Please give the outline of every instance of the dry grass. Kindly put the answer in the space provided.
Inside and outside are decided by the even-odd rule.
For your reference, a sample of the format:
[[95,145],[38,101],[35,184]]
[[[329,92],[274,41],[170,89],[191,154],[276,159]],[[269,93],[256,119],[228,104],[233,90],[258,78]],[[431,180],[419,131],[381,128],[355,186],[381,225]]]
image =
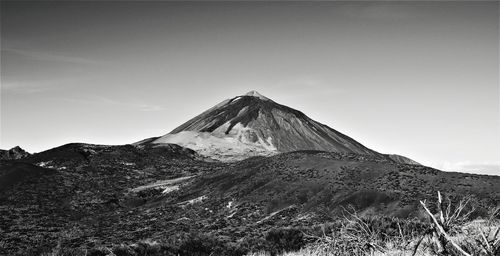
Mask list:
[[[316,242],[308,245],[304,248],[295,252],[286,252],[279,256],[338,256],[342,255],[399,256],[429,255],[496,256],[500,255],[500,207],[492,208],[489,214],[489,218],[470,220],[471,215],[475,209],[470,205],[470,198],[466,197],[454,205],[449,199],[444,200],[439,192],[436,204],[437,213],[430,212],[427,202],[421,202],[423,209],[429,214],[429,227],[425,230],[421,230],[417,233],[407,229],[412,226],[405,225],[405,220],[394,220],[399,228],[398,232],[389,234],[383,230],[376,228],[372,219],[360,217],[353,209],[346,211],[346,217],[341,228],[320,236],[309,236],[316,239]],[[265,252],[252,253],[248,256],[267,256],[272,255]]]
[[[401,244],[401,240],[395,239],[392,241],[378,241],[377,245],[379,249],[369,249],[360,244],[351,244],[353,242],[343,236],[329,242],[325,241],[308,245],[307,247],[295,252],[285,252],[279,256],[330,256],[353,255],[390,256],[404,256],[417,255],[424,256],[439,255],[436,245],[435,239],[430,236],[426,236],[415,251],[415,248],[420,239],[415,237],[410,241],[405,241]],[[496,231],[500,229],[500,223],[497,219],[494,223],[489,223],[485,220],[477,220],[465,224],[460,233],[450,236],[455,242],[473,255],[485,255],[490,256],[499,255],[498,245],[500,237],[497,233],[495,237]],[[270,256],[271,254],[264,252],[249,254],[249,256]],[[481,244],[483,240],[483,232],[487,240],[490,241],[490,247]],[[496,252],[491,243],[496,236]],[[441,255],[461,255],[454,252],[449,252]],[[352,245],[359,247],[353,251]],[[484,250],[491,247],[490,251]]]

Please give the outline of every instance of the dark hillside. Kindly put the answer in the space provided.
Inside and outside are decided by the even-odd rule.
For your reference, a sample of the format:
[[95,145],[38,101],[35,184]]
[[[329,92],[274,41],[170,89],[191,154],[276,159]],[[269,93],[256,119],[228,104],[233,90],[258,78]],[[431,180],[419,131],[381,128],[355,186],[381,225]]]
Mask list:
[[3,238],[0,255],[38,255],[44,252],[51,252],[59,243],[66,248],[91,248],[103,245],[130,244],[147,239],[163,241],[196,233],[234,244],[256,244],[273,229],[293,227],[297,228],[308,227],[343,218],[343,209],[353,207],[362,215],[410,217],[421,217],[421,209],[416,207],[418,200],[434,198],[438,189],[454,201],[468,194],[472,195],[479,214],[484,214],[485,207],[498,205],[500,201],[500,177],[442,172],[425,166],[398,164],[383,156],[375,156],[307,151],[285,153],[270,157],[255,157],[236,163],[204,162],[192,151],[176,146],[155,147],[145,146],[105,146],[81,144],[70,144],[31,156],[22,161],[3,161],[0,166],[0,227]]
[[482,206],[498,203],[500,199],[500,177],[446,172],[423,166],[400,164],[381,158],[360,155],[304,151],[283,154],[268,158],[254,158],[243,161],[232,167],[219,172],[200,177],[189,187],[185,187],[189,194],[205,195],[211,198],[238,198],[239,201],[262,205],[267,213],[273,212],[294,205],[304,211],[321,209],[336,212],[350,204],[355,206],[358,210],[368,213],[404,217],[419,217],[417,199],[432,198],[438,190],[457,199],[469,194],[478,198],[477,203]]
[[[26,255],[28,247],[34,249],[44,247],[53,248],[62,235],[70,233],[74,240],[70,243],[82,245],[94,240],[100,241],[104,226],[120,225],[116,218],[145,203],[153,196],[162,194],[160,188],[135,192],[133,189],[159,181],[188,176],[194,176],[207,171],[215,171],[221,166],[216,163],[206,163],[198,159],[198,155],[192,151],[175,145],[164,145],[160,147],[111,146],[80,144],[66,145],[36,154],[20,160],[0,162],[0,232],[2,236],[0,250],[0,255],[16,255],[17,251],[21,255]],[[143,217],[139,212],[137,222]],[[78,232],[72,233],[76,227]]]

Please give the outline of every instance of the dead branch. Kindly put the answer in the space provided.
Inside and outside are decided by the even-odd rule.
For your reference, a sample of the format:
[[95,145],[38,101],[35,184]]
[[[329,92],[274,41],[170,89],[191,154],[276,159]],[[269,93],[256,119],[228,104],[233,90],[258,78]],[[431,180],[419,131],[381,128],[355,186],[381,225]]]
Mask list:
[[[437,231],[443,235],[445,239],[449,241],[459,252],[466,256],[470,256],[472,255],[468,253],[463,250],[459,245],[454,242],[439,223],[438,221],[426,206],[424,202],[420,201],[421,204],[433,221],[436,227]],[[459,212],[461,211],[460,209]]]

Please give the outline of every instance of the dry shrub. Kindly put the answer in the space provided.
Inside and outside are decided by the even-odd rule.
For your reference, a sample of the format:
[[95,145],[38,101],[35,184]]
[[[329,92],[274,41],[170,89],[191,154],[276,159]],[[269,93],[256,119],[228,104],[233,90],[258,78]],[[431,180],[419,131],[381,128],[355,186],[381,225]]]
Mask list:
[[424,201],[420,202],[422,206],[428,215],[432,224],[431,231],[420,239],[415,248],[413,255],[415,255],[418,247],[423,239],[427,237],[429,248],[435,253],[441,255],[462,255],[466,256],[481,255],[496,256],[500,254],[500,226],[498,220],[498,207],[491,209],[489,218],[485,220],[470,221],[470,217],[475,210],[471,203],[471,198],[467,196],[462,199],[454,206],[449,198],[445,204],[440,192],[438,192],[437,205],[437,213],[433,214],[429,209]]

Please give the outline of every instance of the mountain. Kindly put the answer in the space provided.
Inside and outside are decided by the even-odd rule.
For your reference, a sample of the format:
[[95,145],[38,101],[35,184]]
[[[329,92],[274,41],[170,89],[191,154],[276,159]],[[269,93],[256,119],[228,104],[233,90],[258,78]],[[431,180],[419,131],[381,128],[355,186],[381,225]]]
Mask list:
[[[487,216],[487,210],[498,205],[500,201],[500,176],[492,176],[445,172],[421,165],[403,156],[379,154],[343,134],[311,119],[301,112],[279,104],[255,91],[224,101],[163,136],[145,139],[132,145],[100,145],[72,143],[20,158],[0,160],[0,233],[2,237],[0,255],[47,255],[57,248],[84,249],[86,255],[106,255],[86,253],[87,249],[123,244],[133,245],[145,241],[174,243],[173,248],[178,248],[178,243],[192,234],[204,234],[230,245],[253,246],[253,251],[264,249],[258,246],[272,230],[280,229],[317,227],[337,222],[345,217],[345,209],[353,207],[361,216],[412,219],[427,219],[419,204],[419,200],[432,200],[438,190],[455,203],[469,194],[477,216]],[[165,255],[194,255],[187,253],[169,253]],[[229,161],[214,161],[206,157],[216,158]]]
[[298,110],[279,104],[255,91],[252,91],[244,95],[225,100],[176,128],[164,136],[144,140],[143,143],[159,144],[164,143],[173,143],[192,149],[206,156],[225,161],[241,160],[253,156],[270,156],[278,153],[302,150],[317,150],[341,153],[352,153],[375,156],[383,156],[351,138],[333,129],[310,118]]
[[0,160],[7,160],[20,159],[29,156],[30,154],[20,147],[18,146],[15,147],[8,150],[0,150]]

